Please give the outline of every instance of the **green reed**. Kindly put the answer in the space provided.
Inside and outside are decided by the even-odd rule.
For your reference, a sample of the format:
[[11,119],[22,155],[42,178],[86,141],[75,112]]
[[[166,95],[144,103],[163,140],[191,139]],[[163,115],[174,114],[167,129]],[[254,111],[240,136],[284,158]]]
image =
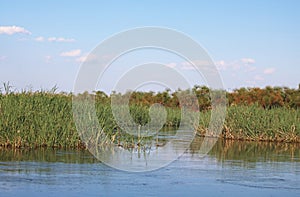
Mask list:
[[[36,92],[28,92],[0,94],[0,147],[54,147],[77,148],[86,147],[86,140],[82,141],[83,136],[79,136],[73,119],[72,102],[72,94],[55,94],[52,92],[38,91]],[[300,110],[283,107],[266,109],[256,105],[248,106],[234,106],[228,107],[227,115],[223,130],[222,137],[236,139],[277,141],[294,142],[299,142],[300,130]],[[84,132],[94,132],[96,137],[100,131],[108,138],[104,140],[110,141],[115,144],[130,146],[137,140],[147,142],[148,138],[135,139],[138,137],[133,137],[121,130],[114,119],[110,105],[109,99],[101,100],[97,100],[95,105],[97,120],[102,131],[94,130],[93,125],[83,128]],[[149,110],[149,106],[130,104],[130,114],[138,125],[144,125],[150,121]],[[181,111],[179,107],[177,108],[166,107],[167,115],[167,119],[164,128],[175,129],[179,128],[181,117]],[[205,135],[208,126],[211,118],[209,109],[200,113],[200,118],[198,130],[201,135]],[[89,118],[88,114],[82,114],[82,123],[86,122],[85,118]],[[82,104],[84,110],[86,106]]]
[[52,94],[40,91],[42,92],[25,92],[16,94],[10,93],[12,94],[1,95],[0,100],[0,143],[3,145],[9,145],[17,147],[22,146],[28,146],[32,147],[39,146],[49,146],[53,147],[60,146],[66,146],[73,147],[78,146],[79,138],[76,131],[74,123],[72,120],[72,108],[71,97],[67,95]]
[[233,106],[228,108],[227,115],[224,127],[224,131],[225,135],[229,138],[238,139],[245,139],[267,141],[279,141],[294,142],[299,141],[300,131],[300,110],[298,109],[282,107],[277,108],[265,109],[259,106],[255,105],[248,106]]

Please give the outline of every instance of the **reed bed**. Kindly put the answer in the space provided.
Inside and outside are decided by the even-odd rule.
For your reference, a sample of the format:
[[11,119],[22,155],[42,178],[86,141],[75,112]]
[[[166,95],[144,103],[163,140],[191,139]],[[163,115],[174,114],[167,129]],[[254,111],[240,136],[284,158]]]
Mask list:
[[[82,142],[81,137],[78,135],[73,118],[72,107],[72,94],[57,93],[42,91],[36,92],[28,92],[0,94],[0,147],[6,147],[21,148],[25,147],[32,148],[40,147],[75,148],[85,148],[87,144]],[[222,134],[218,137],[239,140],[267,141],[290,142],[300,142],[300,111],[298,108],[280,107],[265,109],[258,105],[253,104],[246,106],[240,105],[228,107],[227,115]],[[114,120],[110,106],[110,102],[106,100],[97,100],[96,107],[98,122],[110,140],[117,145],[128,145],[136,139],[122,131],[118,126]],[[130,111],[133,118],[138,124],[143,125],[149,121],[148,106],[130,104]],[[181,116],[181,111],[179,107],[167,107],[167,120],[163,129],[175,129],[179,127]],[[205,110],[200,112],[200,118],[198,130],[198,135],[205,135],[210,121],[210,110]]]
[[298,109],[282,107],[278,107],[269,109],[265,109],[256,105],[252,105],[248,106],[233,106],[228,108],[228,114],[224,126],[223,135],[225,138],[242,140],[261,141],[291,142],[300,142],[300,110]]

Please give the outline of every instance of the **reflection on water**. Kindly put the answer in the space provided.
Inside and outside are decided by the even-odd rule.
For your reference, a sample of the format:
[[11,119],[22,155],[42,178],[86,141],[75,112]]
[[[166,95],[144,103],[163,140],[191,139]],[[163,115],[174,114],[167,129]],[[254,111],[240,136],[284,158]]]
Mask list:
[[0,149],[0,161],[5,162],[3,161],[15,162],[13,161],[36,162],[50,162],[75,163],[92,163],[99,162],[96,158],[92,157],[90,153],[86,150],[61,150],[53,149],[42,148],[38,149]]
[[[241,160],[247,162],[281,162],[292,161],[299,162],[300,156],[300,144],[285,143],[263,142],[244,141],[222,140],[218,140],[217,142],[208,155],[215,157],[220,162],[231,160]],[[191,145],[190,152],[192,154],[196,153],[200,146],[203,138],[197,137]]]
[[239,195],[248,196],[300,196],[300,149],[299,144],[287,144],[244,142],[219,140],[207,157],[199,157],[198,153],[203,139],[197,137],[192,144],[190,149],[176,161],[165,167],[156,171],[140,173],[129,173],[116,170],[105,165],[94,158],[87,150],[54,150],[50,149],[20,150],[0,149],[0,196],[60,196],[64,195],[71,196],[146,196],[195,196],[225,196]]

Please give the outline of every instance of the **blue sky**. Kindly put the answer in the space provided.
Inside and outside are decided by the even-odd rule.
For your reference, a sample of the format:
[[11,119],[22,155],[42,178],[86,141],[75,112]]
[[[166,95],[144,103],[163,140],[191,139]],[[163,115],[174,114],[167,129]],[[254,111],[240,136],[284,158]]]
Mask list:
[[10,82],[16,89],[29,88],[38,89],[42,88],[49,89],[55,85],[64,91],[71,91],[81,62],[90,51],[106,38],[121,31],[137,27],[150,26],[157,26],[171,28],[189,35],[206,49],[215,62],[219,70],[226,89],[232,89],[243,86],[251,87],[256,86],[263,87],[267,85],[280,86],[298,87],[300,72],[300,1],[229,1],[128,1],[9,1],[1,0],[0,5],[0,82]]

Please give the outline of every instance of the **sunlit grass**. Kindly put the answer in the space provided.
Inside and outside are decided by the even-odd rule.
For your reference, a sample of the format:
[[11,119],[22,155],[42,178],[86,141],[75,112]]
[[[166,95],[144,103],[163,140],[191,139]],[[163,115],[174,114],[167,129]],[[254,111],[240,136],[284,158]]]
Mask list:
[[[52,92],[41,91],[33,92],[25,92],[15,93],[9,92],[5,94],[0,94],[0,147],[14,147],[18,148],[25,147],[49,147],[82,148],[86,146],[82,141],[76,129],[73,118],[72,107],[72,94],[55,94]],[[240,105],[228,107],[227,115],[223,130],[222,137],[226,138],[243,140],[299,142],[300,130],[300,110],[298,109],[283,107],[265,109],[257,105],[253,105],[245,106]],[[96,101],[96,112],[99,124],[107,136],[108,140],[117,145],[131,146],[134,140],[141,140],[134,138],[121,130],[115,121],[110,106],[110,102]],[[138,125],[144,125],[150,121],[148,111],[150,106],[137,105],[131,104],[130,109],[131,115]],[[167,119],[164,128],[175,129],[179,127],[181,118],[181,108],[167,107]],[[201,112],[198,130],[200,135],[205,135],[210,121],[210,110],[205,110]],[[146,140],[147,138],[141,139]]]

